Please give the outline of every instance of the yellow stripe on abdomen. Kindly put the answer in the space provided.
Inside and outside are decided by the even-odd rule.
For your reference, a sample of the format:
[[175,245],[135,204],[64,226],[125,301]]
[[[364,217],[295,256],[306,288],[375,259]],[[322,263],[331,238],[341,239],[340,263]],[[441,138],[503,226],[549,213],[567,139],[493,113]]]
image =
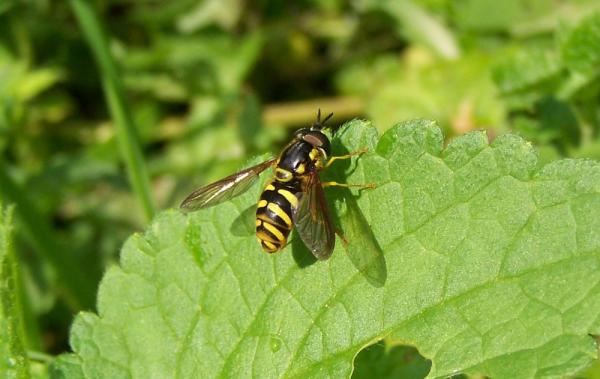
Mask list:
[[277,252],[283,248],[287,241],[287,237],[290,231],[283,229],[279,229],[278,227],[267,220],[257,220],[261,223],[258,226],[257,224],[256,235],[262,246],[265,251],[269,253],[273,253]]
[[266,252],[269,253],[274,253],[280,250],[281,247],[278,246],[270,242],[262,240],[260,240],[261,244],[261,245]]
[[278,241],[278,242],[282,244],[286,242],[286,238],[280,230],[275,226],[269,223],[264,222],[262,226],[275,237]]
[[292,212],[294,208],[298,206],[298,199],[294,193],[299,192],[300,183],[296,181],[288,183],[283,183],[277,180],[275,180],[266,185],[260,198],[256,212],[256,235],[260,242],[263,249],[269,253],[274,253],[280,251],[286,245],[289,234],[293,227]]
[[296,208],[298,204],[298,200],[296,196],[289,191],[284,189],[278,189],[277,192],[281,195],[289,202],[292,207],[292,208]]
[[288,227],[291,227],[292,225],[291,219],[289,215],[284,211],[275,203],[269,203],[266,208],[276,214],[279,218],[283,220]]

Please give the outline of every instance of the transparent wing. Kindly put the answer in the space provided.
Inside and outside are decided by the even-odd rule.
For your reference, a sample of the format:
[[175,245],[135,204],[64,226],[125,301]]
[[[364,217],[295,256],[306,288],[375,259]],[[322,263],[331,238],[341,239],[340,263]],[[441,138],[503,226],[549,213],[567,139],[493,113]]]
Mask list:
[[272,158],[264,162],[246,169],[203,187],[193,192],[182,202],[180,207],[187,211],[191,211],[212,206],[228,200],[240,195],[249,189],[259,176],[259,174],[272,165],[276,158]]
[[335,232],[331,220],[328,207],[318,173],[314,172],[310,177],[306,186],[306,190],[300,198],[299,204],[292,212],[294,223],[300,237],[308,248],[317,259],[324,260],[329,258],[335,246]]

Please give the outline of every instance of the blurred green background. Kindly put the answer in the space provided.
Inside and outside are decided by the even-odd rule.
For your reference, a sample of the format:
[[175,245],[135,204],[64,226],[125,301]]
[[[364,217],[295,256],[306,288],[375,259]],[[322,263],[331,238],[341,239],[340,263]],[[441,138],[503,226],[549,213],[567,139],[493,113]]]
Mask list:
[[543,163],[560,157],[600,157],[600,2],[596,0],[441,0],[387,1],[365,0],[246,1],[238,0],[69,0],[0,0],[0,198],[4,204],[16,203],[17,233],[16,239],[22,282],[20,297],[26,311],[26,337],[29,350],[54,354],[68,350],[67,335],[73,314],[80,309],[94,309],[95,291],[104,269],[117,261],[119,249],[126,237],[143,229],[155,211],[175,206],[191,189],[230,173],[256,154],[276,153],[295,129],[313,122],[317,109],[335,113],[334,124],[356,117],[370,118],[381,131],[406,118],[437,119],[448,137],[485,127],[490,138],[512,131],[533,142]]

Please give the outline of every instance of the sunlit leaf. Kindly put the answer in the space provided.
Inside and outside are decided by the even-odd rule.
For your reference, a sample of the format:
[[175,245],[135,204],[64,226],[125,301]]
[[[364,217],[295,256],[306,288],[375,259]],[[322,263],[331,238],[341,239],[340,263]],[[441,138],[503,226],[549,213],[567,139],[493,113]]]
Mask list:
[[[368,122],[352,121],[336,137],[348,152],[367,146],[371,152],[347,165],[347,182],[376,182],[378,187],[355,198],[384,253],[387,275],[384,285],[374,286],[355,268],[339,242],[330,260],[306,265],[292,245],[273,257],[262,252],[253,236],[232,235],[231,224],[258,198],[259,186],[231,202],[186,216],[174,210],[160,214],[144,234],[133,235],[122,249],[120,265],[108,269],[98,293],[98,314],[85,312],[76,318],[70,335],[74,355],[63,356],[54,367],[57,372],[77,372],[86,377],[345,377],[351,373],[354,356],[364,347],[386,336],[413,344],[425,358],[433,360],[429,377],[442,378],[461,372],[483,374],[496,378],[566,377],[589,365],[597,356],[595,340],[588,334],[600,334],[600,287],[600,164],[591,161],[561,160],[539,169],[532,146],[515,135],[500,136],[490,145],[484,132],[473,132],[455,139],[444,149],[442,134],[434,122],[422,120],[403,123],[378,138]],[[348,235],[350,241],[362,236]]]

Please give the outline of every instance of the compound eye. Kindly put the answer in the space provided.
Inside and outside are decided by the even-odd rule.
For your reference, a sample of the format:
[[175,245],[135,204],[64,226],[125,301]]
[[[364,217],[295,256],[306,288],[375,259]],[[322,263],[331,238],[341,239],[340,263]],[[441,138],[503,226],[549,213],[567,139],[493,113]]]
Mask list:
[[323,145],[323,141],[322,140],[319,136],[312,134],[308,134],[301,137],[310,144],[315,147],[320,147]]

